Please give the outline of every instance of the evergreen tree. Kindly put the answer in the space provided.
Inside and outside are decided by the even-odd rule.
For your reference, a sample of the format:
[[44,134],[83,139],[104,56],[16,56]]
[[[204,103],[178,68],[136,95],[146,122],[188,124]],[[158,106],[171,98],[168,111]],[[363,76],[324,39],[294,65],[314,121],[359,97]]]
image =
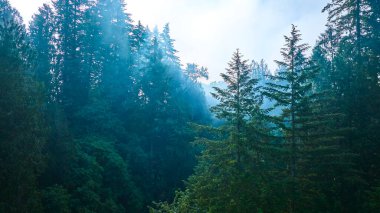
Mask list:
[[54,14],[51,7],[45,3],[41,8],[39,8],[38,14],[34,15],[29,27],[30,37],[31,43],[37,55],[36,58],[36,66],[35,71],[38,81],[43,82],[45,89],[47,92],[47,96],[52,102],[56,97],[57,90],[56,86],[57,82],[56,76],[53,76],[54,70],[54,64],[56,52],[55,53],[54,41],[53,37],[55,32],[54,23]]
[[55,22],[55,26],[58,39],[57,39],[56,44],[58,47],[57,63],[58,69],[54,72],[57,72],[58,80],[60,83],[58,99],[62,104],[66,116],[67,116],[69,126],[73,123],[72,119],[78,109],[86,104],[88,100],[90,81],[90,75],[86,67],[85,52],[83,51],[86,33],[85,28],[85,13],[88,8],[88,1],[72,0],[54,0],[53,5],[56,12]]
[[221,76],[227,85],[226,89],[214,87],[216,93],[211,93],[220,103],[210,109],[214,112],[219,119],[226,119],[231,125],[233,129],[232,134],[236,134],[236,141],[234,141],[236,148],[236,159],[238,164],[240,164],[241,156],[243,151],[242,146],[243,141],[241,140],[240,136],[245,130],[247,117],[251,116],[252,111],[256,109],[257,111],[258,102],[253,91],[257,80],[250,77],[250,71],[247,60],[242,60],[242,56],[238,49],[234,54],[227,70],[226,74],[222,73]]
[[318,40],[316,45],[313,50],[312,58],[316,66],[319,66],[320,70],[316,77],[315,81],[318,91],[324,91],[337,92],[337,83],[340,76],[337,75],[336,61],[337,57],[338,49],[339,37],[336,31],[329,25],[327,29],[324,33],[322,33]]
[[89,42],[89,48],[96,48],[95,51],[89,50],[89,54],[92,55],[94,51],[98,54],[100,54],[89,58],[94,58],[97,60],[91,63],[97,65],[93,69],[94,71],[99,73],[93,76],[99,76],[99,79],[94,79],[93,82],[99,84],[100,88],[106,97],[109,97],[111,103],[118,106],[127,100],[130,95],[132,86],[131,77],[131,66],[132,56],[129,42],[132,28],[131,19],[128,13],[124,12],[126,6],[123,0],[119,0],[115,1],[98,1],[91,9],[92,13],[89,19],[93,19],[91,25],[87,28],[90,30],[97,30],[93,36],[89,35],[89,39],[94,38],[93,42]]
[[146,138],[146,142],[143,146],[147,153],[148,157],[147,161],[148,171],[147,176],[150,184],[146,190],[150,191],[152,196],[157,199],[166,199],[166,195],[162,193],[164,188],[168,187],[169,180],[164,178],[166,175],[164,171],[169,165],[162,164],[168,156],[167,150],[173,146],[172,134],[175,133],[173,128],[176,122],[176,117],[180,115],[178,110],[174,104],[174,88],[179,88],[178,82],[174,78],[174,72],[169,65],[163,62],[163,53],[159,45],[159,37],[153,37],[149,46],[147,58],[148,62],[143,68],[140,95],[140,108],[145,115],[141,118],[146,121],[141,122],[141,129],[149,130],[149,133],[145,132]]
[[[42,202],[46,212],[50,207],[48,206],[55,206],[57,211],[67,212],[69,207],[67,190],[62,188],[63,181],[70,166],[69,154],[70,150],[69,139],[69,131],[67,125],[66,117],[59,105],[60,86],[61,87],[59,68],[57,61],[59,55],[57,52],[57,40],[55,36],[57,31],[56,26],[56,15],[50,5],[44,4],[33,17],[29,27],[30,35],[30,40],[33,48],[36,53],[35,64],[35,69],[37,80],[43,84],[45,99],[44,115],[50,131],[46,132],[47,142],[44,151],[46,155],[47,164],[39,179],[39,186],[42,190]],[[59,202],[54,202],[62,198],[65,201]],[[57,197],[47,197],[53,195]]]
[[[380,161],[379,153],[380,101],[380,4],[379,0],[331,0],[323,10],[328,13],[327,29],[319,37],[310,59],[305,56],[309,46],[301,43],[301,35],[294,25],[281,52],[283,58],[276,74],[272,76],[264,61],[248,63],[237,49],[225,72],[222,76],[225,86],[217,86],[212,94],[218,102],[210,109],[219,120],[218,128],[209,126],[210,116],[200,78],[208,78],[207,69],[194,63],[182,67],[168,23],[160,33],[157,27],[151,30],[140,22],[134,24],[123,0],[53,0],[51,5],[44,4],[34,16],[27,32],[18,13],[6,0],[0,0],[0,157],[0,212],[145,212],[152,200],[161,201],[152,212],[378,212]],[[175,194],[173,203],[164,202]],[[198,154],[198,165],[193,169]]]
[[149,30],[142,25],[141,21],[138,21],[137,25],[134,25],[132,31],[131,40],[130,44],[133,51],[133,52],[138,53],[139,51],[147,42],[146,42],[149,36]]
[[194,82],[197,83],[198,83],[198,79],[203,78],[207,80],[208,80],[208,72],[207,68],[203,67],[199,67],[197,64],[193,63],[189,63],[186,65],[186,69],[184,71],[185,75]]
[[[335,47],[338,50],[334,61],[331,62],[335,65],[337,79],[333,82],[336,86],[333,90],[336,95],[338,109],[347,116],[346,118],[340,125],[351,127],[346,135],[346,139],[345,146],[358,155],[357,162],[357,168],[362,174],[361,176],[368,186],[375,186],[378,178],[379,170],[378,166],[379,158],[377,154],[378,147],[379,135],[376,130],[379,128],[379,115],[377,110],[379,103],[379,68],[378,52],[378,44],[378,31],[379,23],[375,20],[379,13],[377,2],[369,0],[348,0],[344,1],[333,1],[325,7],[324,11],[328,12],[329,18],[329,23],[334,30],[342,32],[338,38],[338,42]],[[347,196],[346,199],[349,204],[347,207],[347,212],[354,212],[359,210],[366,199],[363,191],[368,189],[365,184],[348,187],[346,194],[354,194],[358,196]]]
[[264,80],[270,75],[271,75],[270,71],[268,67],[268,66],[263,59],[259,61],[261,62],[257,62],[254,60],[252,61],[251,66],[253,78],[260,80]]
[[168,22],[164,27],[162,32],[160,35],[161,44],[164,56],[164,59],[175,66],[179,67],[180,65],[179,59],[176,55],[177,51],[178,52],[174,47],[174,41],[171,37],[170,34],[170,30]]
[[37,186],[37,178],[43,167],[43,159],[42,150],[45,140],[45,128],[42,111],[43,105],[43,97],[40,85],[35,80],[32,63],[34,55],[30,46],[27,41],[27,34],[23,24],[22,19],[18,12],[12,8],[7,0],[0,0],[0,7],[0,79],[1,81],[0,90],[0,181],[1,192],[0,193],[0,212],[37,212],[41,211],[41,206],[39,194]]
[[202,147],[202,151],[195,172],[188,180],[185,191],[177,193],[175,201],[171,204],[165,203],[161,203],[157,204],[158,209],[151,208],[151,212],[174,212],[178,211],[189,212],[250,212],[259,210],[259,185],[258,176],[255,172],[252,160],[256,154],[251,141],[247,141],[247,134],[250,129],[248,123],[252,119],[254,115],[260,113],[259,108],[261,102],[257,95],[256,86],[257,80],[251,78],[251,70],[246,60],[243,59],[241,54],[238,49],[233,55],[231,62],[228,65],[227,72],[221,75],[227,85],[226,89],[215,87],[214,96],[221,102],[210,109],[221,119],[225,119],[227,123],[221,129],[217,129],[210,127],[195,125],[194,127],[199,133],[201,137],[194,142]]
[[[334,121],[340,117],[336,112],[328,110],[324,102],[329,100],[325,95],[316,91],[313,81],[318,70],[305,57],[305,52],[309,47],[305,44],[300,44],[301,35],[293,24],[290,36],[285,36],[286,44],[282,49],[283,61],[275,61],[284,68],[271,78],[276,81],[267,84],[264,94],[276,102],[275,107],[281,107],[282,111],[281,115],[273,119],[275,124],[279,127],[280,132],[278,136],[279,140],[275,145],[278,149],[275,161],[277,165],[274,169],[277,179],[272,185],[276,186],[276,182],[282,186],[280,193],[284,200],[279,202],[280,206],[276,211],[301,212],[309,206],[314,211],[340,211],[342,203],[331,204],[328,198],[338,191],[336,182],[342,181],[342,176],[329,168],[338,169],[346,175],[351,175],[348,171],[351,166],[347,160],[345,150],[338,147],[340,136],[338,131],[334,129]],[[325,176],[320,176],[321,171]],[[331,207],[335,205],[335,209]]]

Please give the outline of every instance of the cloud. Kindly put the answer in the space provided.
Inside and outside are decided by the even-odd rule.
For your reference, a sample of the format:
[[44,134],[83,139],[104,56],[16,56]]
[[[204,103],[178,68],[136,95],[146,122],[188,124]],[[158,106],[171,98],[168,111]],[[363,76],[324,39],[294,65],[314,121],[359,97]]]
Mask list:
[[176,40],[175,44],[183,63],[194,62],[209,68],[211,81],[220,79],[219,74],[223,72],[235,48],[240,48],[247,58],[256,60],[265,59],[273,71],[276,67],[274,59],[281,59],[280,50],[284,42],[283,35],[289,34],[291,24],[296,24],[302,32],[304,42],[314,45],[315,41],[323,30],[327,15],[321,13],[322,8],[327,4],[327,0],[318,1],[312,0],[215,0],[208,1],[200,0],[128,0],[127,10],[132,13],[133,18],[151,26],[157,25],[161,26],[167,22],[171,24],[172,35]]

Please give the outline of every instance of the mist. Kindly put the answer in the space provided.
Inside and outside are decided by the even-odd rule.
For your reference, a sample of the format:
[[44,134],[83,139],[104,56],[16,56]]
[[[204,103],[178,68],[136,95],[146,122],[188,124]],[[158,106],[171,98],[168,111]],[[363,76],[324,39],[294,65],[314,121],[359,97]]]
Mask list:
[[[32,16],[26,14],[31,8],[6,0],[0,1],[0,212],[235,212],[240,213],[249,212],[379,212],[380,136],[378,132],[380,122],[380,51],[380,13],[378,0],[332,0],[324,2],[285,1],[280,3],[257,1],[165,1],[170,6],[160,11],[161,1],[153,2],[137,10],[137,1],[131,1],[131,11],[127,0],[60,0],[27,2],[39,10]],[[180,14],[183,8],[200,11],[190,21]],[[152,25],[152,13],[173,20],[169,23],[160,18]],[[323,12],[317,20],[311,19],[316,9]],[[288,14],[279,21],[272,13]],[[262,19],[251,19],[258,14],[263,15]]]

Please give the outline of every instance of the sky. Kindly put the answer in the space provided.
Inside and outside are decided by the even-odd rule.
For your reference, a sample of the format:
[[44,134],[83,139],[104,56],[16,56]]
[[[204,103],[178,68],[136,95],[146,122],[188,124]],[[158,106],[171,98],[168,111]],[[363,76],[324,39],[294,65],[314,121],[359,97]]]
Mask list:
[[[210,81],[216,81],[221,80],[220,75],[225,69],[234,51],[239,48],[246,59],[259,61],[264,58],[273,72],[277,66],[273,61],[281,59],[280,50],[284,43],[283,35],[288,35],[292,24],[296,25],[302,34],[303,41],[313,46],[318,37],[325,30],[326,14],[321,13],[322,8],[327,4],[328,0],[126,0],[127,6],[127,12],[131,14],[134,21],[141,20],[143,24],[153,28],[158,25],[159,30],[165,23],[169,23],[172,37],[175,41],[175,46],[181,59],[182,64],[191,63],[196,63],[209,69]],[[50,2],[50,0],[8,0],[20,12],[27,24],[33,15],[43,3]]]

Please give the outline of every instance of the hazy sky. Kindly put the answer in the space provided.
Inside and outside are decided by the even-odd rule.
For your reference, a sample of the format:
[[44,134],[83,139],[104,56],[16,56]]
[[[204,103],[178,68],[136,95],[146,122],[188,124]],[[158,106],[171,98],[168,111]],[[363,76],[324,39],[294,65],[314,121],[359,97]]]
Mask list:
[[[313,45],[321,32],[323,32],[326,21],[326,14],[321,13],[322,8],[327,4],[328,0],[126,0],[128,12],[132,14],[132,18],[135,22],[139,20],[153,28],[156,24],[160,27],[169,21],[171,28],[171,35],[176,40],[175,45],[183,64],[190,62],[194,62],[209,68],[211,81],[220,80],[219,73],[223,72],[235,49],[239,47],[247,59],[266,60],[272,70],[276,67],[273,60],[281,58],[279,51],[284,42],[283,35],[289,34],[292,23],[298,26],[302,33],[304,42]],[[13,6],[19,10],[27,24],[31,17],[44,2],[50,2],[50,0],[9,0]]]

